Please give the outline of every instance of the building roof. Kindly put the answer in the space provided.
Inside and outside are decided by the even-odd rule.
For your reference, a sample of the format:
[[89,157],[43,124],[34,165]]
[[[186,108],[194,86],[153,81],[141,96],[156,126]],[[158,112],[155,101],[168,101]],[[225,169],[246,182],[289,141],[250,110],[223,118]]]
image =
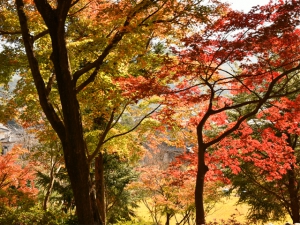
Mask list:
[[9,132],[11,130],[5,126],[1,123],[0,124],[0,130]]

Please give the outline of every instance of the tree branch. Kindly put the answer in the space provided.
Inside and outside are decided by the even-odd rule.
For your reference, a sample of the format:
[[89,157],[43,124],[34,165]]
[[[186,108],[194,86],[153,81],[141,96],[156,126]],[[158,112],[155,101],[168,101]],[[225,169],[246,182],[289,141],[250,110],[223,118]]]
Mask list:
[[106,126],[104,131],[101,135],[100,137],[97,145],[96,148],[92,154],[88,156],[88,158],[89,164],[91,162],[93,158],[95,158],[100,150],[104,143],[105,138],[110,130],[111,128],[112,122],[113,124],[114,114],[114,109],[111,114],[110,118]]
[[[213,140],[209,141],[210,142],[205,143],[206,147],[212,146],[212,145],[217,143],[230,134],[236,130],[240,125],[240,124],[248,118],[255,115],[261,107],[267,100],[271,98],[271,91],[272,93],[274,87],[279,80],[285,76],[291,73],[300,69],[300,65],[298,65],[298,66],[294,68],[284,72],[282,74],[275,78],[271,81],[267,90],[264,96],[264,97],[257,101],[257,105],[254,110],[253,110],[240,118],[233,127],[223,132],[223,133]],[[216,112],[220,112],[225,111],[227,107],[225,107],[217,111],[212,111],[215,113],[210,113],[210,115],[216,114]]]
[[4,35],[9,34],[13,35],[18,34],[22,34],[21,30],[17,31],[10,31],[0,30],[0,35]]
[[113,139],[114,138],[125,135],[131,132],[137,128],[142,122],[152,114],[159,108],[160,108],[161,104],[159,105],[149,113],[144,116],[136,125],[129,130],[125,132],[115,135],[112,136],[105,140],[103,143],[104,144],[109,141]]
[[[89,83],[93,82],[97,75],[100,68],[100,66],[96,66],[96,67],[91,75],[82,83],[76,88],[76,93],[78,93],[86,87]],[[74,81],[75,83],[75,80]]]
[[266,191],[266,192],[275,196],[278,200],[283,202],[288,205],[289,204],[283,197],[279,195],[275,192],[267,188],[258,182],[257,181],[256,179],[252,177],[242,169],[243,174],[247,177],[257,186],[261,188]]
[[129,32],[127,28],[130,24],[132,19],[134,18],[136,14],[152,4],[154,2],[146,0],[144,0],[138,4],[129,12],[123,25],[115,34],[112,38],[109,43],[104,49],[102,53],[94,62],[90,63],[81,69],[76,71],[73,75],[73,81],[75,85],[80,77],[87,72],[94,68],[95,68],[94,72],[81,84],[78,86],[78,90],[81,90],[90,83],[93,82],[96,76],[99,69],[103,63],[105,58],[106,58],[115,46],[122,40],[123,36]]
[[49,78],[46,89],[46,95],[49,96],[50,92],[51,92],[52,86],[55,80],[55,74],[53,73]]
[[112,129],[118,122],[126,109],[129,104],[129,103],[130,102],[126,103],[123,109],[115,121],[111,126]]
[[56,113],[53,107],[48,98],[46,89],[45,84],[41,75],[38,62],[34,55],[33,46],[33,39],[30,33],[28,27],[27,20],[24,10],[23,12],[24,4],[22,0],[16,0],[17,11],[21,28],[23,40],[29,64],[37,91],[39,96],[39,100],[45,114],[50,123],[61,139],[63,139],[65,134],[64,130],[64,126],[62,122]]
[[49,32],[48,28],[47,30],[45,30],[38,34],[34,36],[33,37],[33,41],[34,41],[44,36],[49,33]]

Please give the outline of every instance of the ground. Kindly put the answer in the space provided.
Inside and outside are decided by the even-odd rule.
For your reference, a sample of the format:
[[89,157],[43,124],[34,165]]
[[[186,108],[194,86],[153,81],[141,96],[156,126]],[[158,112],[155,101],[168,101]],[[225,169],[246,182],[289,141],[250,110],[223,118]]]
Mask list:
[[[207,221],[214,221],[214,220],[218,221],[222,219],[229,219],[233,214],[237,221],[238,221],[246,223],[246,216],[248,208],[248,206],[246,205],[236,205],[237,200],[238,202],[238,197],[232,196],[231,197],[225,198],[224,198],[216,205],[215,209],[211,211],[207,217]],[[146,207],[142,204],[138,211],[137,215],[142,219],[146,221],[152,222],[151,217],[150,217]],[[281,225],[285,224],[285,222],[289,222],[288,218],[287,220],[284,222],[279,222],[277,223],[273,222],[269,222],[261,225]],[[176,222],[173,218],[170,225],[176,225]],[[164,224],[166,218],[162,218],[162,224]]]

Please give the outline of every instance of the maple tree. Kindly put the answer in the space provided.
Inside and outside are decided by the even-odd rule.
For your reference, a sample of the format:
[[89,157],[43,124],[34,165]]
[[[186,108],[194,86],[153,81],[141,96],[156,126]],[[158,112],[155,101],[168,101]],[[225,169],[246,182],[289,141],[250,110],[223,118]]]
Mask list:
[[[193,199],[194,193],[194,182],[195,176],[189,175],[189,179],[187,179],[188,176],[184,179],[177,177],[179,174],[178,170],[175,171],[167,170],[160,168],[154,165],[140,168],[137,170],[141,173],[139,182],[136,182],[131,185],[142,193],[143,197],[142,201],[148,210],[154,223],[159,225],[163,217],[166,219],[165,225],[170,225],[170,219],[175,218],[178,224],[185,224],[193,219],[194,205]],[[179,214],[183,217],[178,219],[178,215]]]
[[[249,215],[249,219],[266,221],[271,219],[278,220],[282,218],[285,214],[289,214],[294,223],[299,222],[299,195],[298,191],[299,181],[298,161],[299,155],[299,143],[298,139],[299,135],[299,94],[287,98],[283,98],[270,102],[269,106],[261,110],[257,116],[245,123],[230,137],[226,138],[219,143],[218,149],[212,157],[211,161],[218,161],[222,168],[231,169],[225,173],[232,181],[233,189],[235,186],[240,194],[240,202],[247,202],[251,207]],[[268,197],[260,198],[253,198],[254,193],[259,196],[263,195]],[[231,149],[228,151],[224,148]]]
[[32,166],[21,161],[20,157],[28,152],[19,146],[14,146],[12,150],[8,153],[0,156],[0,190],[1,194],[0,196],[1,200],[1,204],[5,205],[9,207],[22,207],[22,198],[26,203],[26,199],[32,199],[36,198],[37,190],[34,185],[34,171],[32,170]]
[[[197,155],[194,153],[185,153],[182,151],[180,155],[176,156],[170,163],[162,163],[161,160],[156,163],[147,162],[141,167],[137,168],[140,173],[140,178],[138,182],[134,182],[129,186],[140,191],[143,197],[142,201],[148,210],[154,223],[156,224],[160,224],[162,220],[165,220],[165,224],[171,224],[171,219],[175,220],[177,224],[189,224],[194,222],[195,218],[195,210],[194,193],[197,170]],[[209,213],[213,210],[215,205],[224,195],[221,189],[223,184],[214,180],[210,181],[207,181],[204,193],[205,208],[205,212]]]
[[[100,83],[107,77],[120,76],[119,72],[134,58],[149,51],[151,39],[158,37],[165,37],[169,36],[171,40],[193,26],[197,22],[206,22],[208,15],[222,11],[222,8],[214,7],[202,4],[202,1],[147,1],[128,1],[110,2],[77,0],[37,1],[28,1],[16,0],[15,3],[10,1],[1,1],[2,10],[0,33],[5,41],[13,43],[12,49],[17,49],[18,57],[24,55],[23,46],[29,63],[30,72],[23,61],[20,61],[20,76],[30,73],[34,81],[41,106],[45,115],[61,141],[66,165],[74,194],[79,224],[103,224],[105,219],[99,213],[99,207],[103,209],[103,205],[99,204],[91,193],[92,186],[89,175],[90,164],[100,152],[105,141],[112,140],[111,136],[105,139],[108,132],[114,125],[118,117],[116,107],[121,113],[124,107],[118,108],[119,102],[107,109],[100,108],[98,118],[103,117],[106,121],[104,130],[98,135],[98,143],[94,149],[88,149],[89,146],[85,138],[83,125],[87,125],[83,121],[82,99],[88,99],[94,89],[89,89],[92,83],[98,79]],[[109,96],[113,99],[115,95],[105,89],[104,95]],[[134,60],[140,65],[145,62],[139,58]],[[32,96],[28,96],[29,101],[33,100]],[[101,162],[96,164],[101,168]],[[18,38],[22,35],[22,40]]]
[[[239,128],[244,121],[252,117],[266,104],[276,98],[299,92],[299,80],[297,79],[299,71],[299,31],[296,27],[299,23],[299,2],[293,1],[270,3],[265,6],[255,7],[248,13],[230,11],[223,17],[214,21],[203,29],[201,33],[192,35],[183,39],[184,46],[173,47],[173,55],[166,60],[166,64],[161,70],[150,77],[137,79],[133,77],[131,82],[127,80],[124,84],[124,89],[129,87],[142,91],[147,86],[151,86],[151,91],[147,93],[162,96],[162,102],[166,107],[157,114],[156,118],[165,121],[167,126],[176,122],[176,118],[180,118],[180,125],[184,131],[189,127],[188,131],[196,128],[198,152],[198,169],[195,193],[196,211],[196,225],[205,224],[205,216],[203,202],[203,193],[205,176],[209,169],[206,163],[205,156],[212,148],[216,144]],[[184,115],[187,106],[194,112]],[[243,96],[243,98],[232,98],[236,95]],[[234,115],[229,118],[228,113]]]

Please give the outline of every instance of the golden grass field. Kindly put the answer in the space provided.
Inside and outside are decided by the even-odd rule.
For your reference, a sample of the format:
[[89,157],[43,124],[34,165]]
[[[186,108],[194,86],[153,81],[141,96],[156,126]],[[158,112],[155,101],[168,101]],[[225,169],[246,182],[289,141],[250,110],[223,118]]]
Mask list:
[[[246,218],[248,207],[247,205],[236,205],[237,201],[238,201],[238,197],[231,196],[231,197],[220,199],[220,203],[216,204],[215,208],[210,212],[206,219],[208,221],[215,221],[213,220],[219,221],[222,219],[228,220],[233,214],[237,221],[247,224]],[[143,219],[141,220],[152,222],[152,220],[150,216],[146,207],[142,204],[137,213],[139,218]],[[288,220],[284,220],[286,221],[278,222],[271,222],[263,224],[261,225],[283,225],[287,222],[292,222]],[[171,225],[176,225],[176,221],[173,219],[171,219]],[[161,218],[161,223],[164,224],[165,222],[165,218]],[[255,225],[259,225],[257,224],[252,224]]]

